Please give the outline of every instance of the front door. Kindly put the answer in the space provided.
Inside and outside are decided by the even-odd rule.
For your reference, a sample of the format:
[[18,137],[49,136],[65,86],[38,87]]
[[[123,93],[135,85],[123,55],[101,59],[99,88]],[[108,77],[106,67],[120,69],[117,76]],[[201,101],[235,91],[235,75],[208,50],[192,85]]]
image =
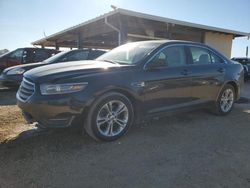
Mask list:
[[178,108],[187,106],[192,100],[191,86],[192,82],[192,75],[190,74],[189,67],[187,64],[186,51],[184,46],[176,45],[178,46],[172,46],[166,47],[158,52],[154,58],[146,65],[146,69],[143,74],[145,79],[144,82],[143,97],[144,95],[144,106],[143,110],[146,114],[150,114],[162,112]]

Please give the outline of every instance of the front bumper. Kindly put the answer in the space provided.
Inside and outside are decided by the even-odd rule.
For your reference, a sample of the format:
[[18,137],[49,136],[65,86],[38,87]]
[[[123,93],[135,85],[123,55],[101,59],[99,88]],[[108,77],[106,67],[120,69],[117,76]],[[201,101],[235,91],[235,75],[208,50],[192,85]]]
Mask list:
[[72,95],[51,95],[51,96],[33,95],[28,101],[24,101],[20,98],[17,92],[17,105],[22,109],[24,117],[28,123],[37,122],[45,127],[49,128],[53,128],[68,127],[72,125],[72,121],[78,116],[81,115],[85,107],[85,100],[80,99],[80,100],[76,98]]
[[3,74],[1,74],[0,77],[0,84],[5,87],[18,87],[21,83],[22,79],[22,75],[16,75],[10,76]]

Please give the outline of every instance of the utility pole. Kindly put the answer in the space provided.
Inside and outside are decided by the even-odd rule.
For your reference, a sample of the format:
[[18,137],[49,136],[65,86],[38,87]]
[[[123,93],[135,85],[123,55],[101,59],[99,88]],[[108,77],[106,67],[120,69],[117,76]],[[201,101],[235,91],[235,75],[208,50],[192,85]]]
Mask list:
[[246,48],[246,58],[248,58],[248,45]]
[[[248,58],[248,49],[249,47],[247,45],[246,50],[246,58]],[[250,34],[249,32],[247,39],[249,40],[250,38]]]

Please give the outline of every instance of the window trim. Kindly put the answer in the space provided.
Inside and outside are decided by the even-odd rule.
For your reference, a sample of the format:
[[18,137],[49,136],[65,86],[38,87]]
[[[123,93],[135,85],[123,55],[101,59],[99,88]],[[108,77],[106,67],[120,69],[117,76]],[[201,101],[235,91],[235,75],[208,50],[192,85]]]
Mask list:
[[227,60],[218,52],[215,50],[214,50],[207,46],[200,44],[181,43],[179,44],[169,44],[171,45],[166,44],[161,47],[159,45],[160,49],[157,52],[150,57],[143,66],[143,70],[147,70],[147,64],[149,64],[161,50],[164,50],[166,48],[176,46],[184,46],[186,55],[186,65],[190,66],[191,65],[198,65],[196,64],[191,64],[190,61],[192,57],[190,57],[190,51],[189,47],[191,46],[205,49],[208,50],[208,51],[213,53],[219,57],[223,60],[222,64],[229,64]]

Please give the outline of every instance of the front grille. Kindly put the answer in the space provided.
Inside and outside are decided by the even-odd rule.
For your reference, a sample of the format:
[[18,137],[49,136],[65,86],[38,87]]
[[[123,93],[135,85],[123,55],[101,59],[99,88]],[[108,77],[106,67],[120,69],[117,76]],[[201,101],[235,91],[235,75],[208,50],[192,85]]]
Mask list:
[[24,78],[23,79],[23,80],[20,86],[17,95],[18,93],[18,98],[23,101],[25,102],[26,101],[34,94],[35,90],[35,84],[31,82]]

